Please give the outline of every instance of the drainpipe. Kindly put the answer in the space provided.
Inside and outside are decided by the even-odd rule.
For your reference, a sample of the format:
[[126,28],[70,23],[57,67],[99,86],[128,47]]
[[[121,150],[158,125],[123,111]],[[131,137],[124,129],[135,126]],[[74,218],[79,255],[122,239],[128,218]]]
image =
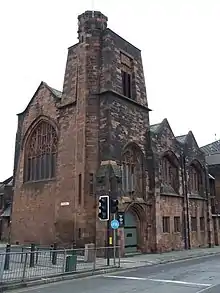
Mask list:
[[184,167],[183,152],[181,155],[181,177],[182,181],[183,197],[183,216],[184,232],[183,230],[184,236],[184,247],[187,251],[188,248],[187,233],[187,225],[186,208],[186,200],[185,191],[184,174]]
[[210,249],[212,247],[211,238],[211,225],[210,208],[210,195],[209,191],[208,176],[208,172],[205,166],[204,170],[205,176],[205,190],[207,206],[207,224],[208,240],[208,245]]
[[191,237],[190,232],[189,215],[189,206],[188,189],[187,181],[186,164],[186,160],[184,152],[183,153],[183,171],[184,177],[183,175],[184,181],[184,188],[185,192],[184,196],[186,205],[186,216],[187,228],[188,244],[188,249],[191,249]]

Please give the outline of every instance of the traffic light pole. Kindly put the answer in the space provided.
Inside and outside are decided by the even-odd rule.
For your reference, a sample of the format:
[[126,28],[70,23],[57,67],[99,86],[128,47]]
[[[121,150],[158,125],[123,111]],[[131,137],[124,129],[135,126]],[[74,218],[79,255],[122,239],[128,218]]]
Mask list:
[[109,217],[109,220],[107,222],[107,236],[106,234],[107,240],[107,249],[106,247],[107,251],[107,266],[111,265],[110,264],[110,260],[109,253],[110,245],[109,241],[110,237],[110,227],[111,229],[110,221],[111,221]]
[[[114,229],[113,232],[113,251],[114,263],[114,267],[116,264],[116,229]],[[116,220],[116,215],[114,212],[113,219]]]

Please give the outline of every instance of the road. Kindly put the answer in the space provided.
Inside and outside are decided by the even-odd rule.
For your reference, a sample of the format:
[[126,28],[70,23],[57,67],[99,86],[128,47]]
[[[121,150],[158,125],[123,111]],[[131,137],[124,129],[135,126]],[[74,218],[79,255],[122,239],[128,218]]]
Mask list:
[[148,266],[120,272],[108,274],[100,276],[95,276],[82,279],[67,281],[34,287],[13,291],[17,293],[25,292],[26,293],[74,293],[72,292],[83,293],[132,293],[136,292],[141,293],[220,293],[220,256],[212,256],[208,257],[203,257],[192,260],[185,261],[181,261],[164,265]]

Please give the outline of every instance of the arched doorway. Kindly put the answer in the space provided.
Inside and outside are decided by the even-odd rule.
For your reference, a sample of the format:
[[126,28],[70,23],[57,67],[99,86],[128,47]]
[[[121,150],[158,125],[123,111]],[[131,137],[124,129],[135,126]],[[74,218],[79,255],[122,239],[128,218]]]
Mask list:
[[137,251],[137,220],[134,214],[129,211],[128,211],[126,212],[125,213],[125,220],[124,233],[125,249],[125,253],[132,253]]

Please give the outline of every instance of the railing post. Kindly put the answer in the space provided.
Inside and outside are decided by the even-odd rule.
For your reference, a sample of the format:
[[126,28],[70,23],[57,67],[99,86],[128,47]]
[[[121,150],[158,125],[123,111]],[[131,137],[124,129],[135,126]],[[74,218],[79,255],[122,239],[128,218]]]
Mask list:
[[53,243],[50,247],[50,261],[52,259],[53,247]]
[[37,247],[36,254],[36,265],[38,263],[39,249],[39,247]]
[[35,244],[31,244],[30,260],[30,267],[34,267],[35,252]]
[[121,263],[120,265],[121,259],[121,248],[122,247],[118,246],[118,260],[119,264],[118,265],[120,269],[120,267]]
[[63,273],[65,273],[66,265],[66,258],[67,252],[66,254],[66,250],[64,247],[64,253],[63,266]]
[[94,254],[93,267],[93,271],[97,270],[96,269],[96,264],[97,250],[96,249],[98,248],[94,247]]
[[24,265],[22,275],[22,281],[26,280],[25,279],[25,276],[27,264],[28,254],[26,251],[25,256]]
[[4,270],[9,270],[10,257],[11,245],[9,244],[6,245],[5,259],[4,266]]
[[23,261],[23,255],[24,249],[22,245],[21,252],[21,264]]
[[57,243],[54,243],[53,247],[52,256],[52,264],[55,265],[57,264],[57,250],[56,252],[57,248]]

